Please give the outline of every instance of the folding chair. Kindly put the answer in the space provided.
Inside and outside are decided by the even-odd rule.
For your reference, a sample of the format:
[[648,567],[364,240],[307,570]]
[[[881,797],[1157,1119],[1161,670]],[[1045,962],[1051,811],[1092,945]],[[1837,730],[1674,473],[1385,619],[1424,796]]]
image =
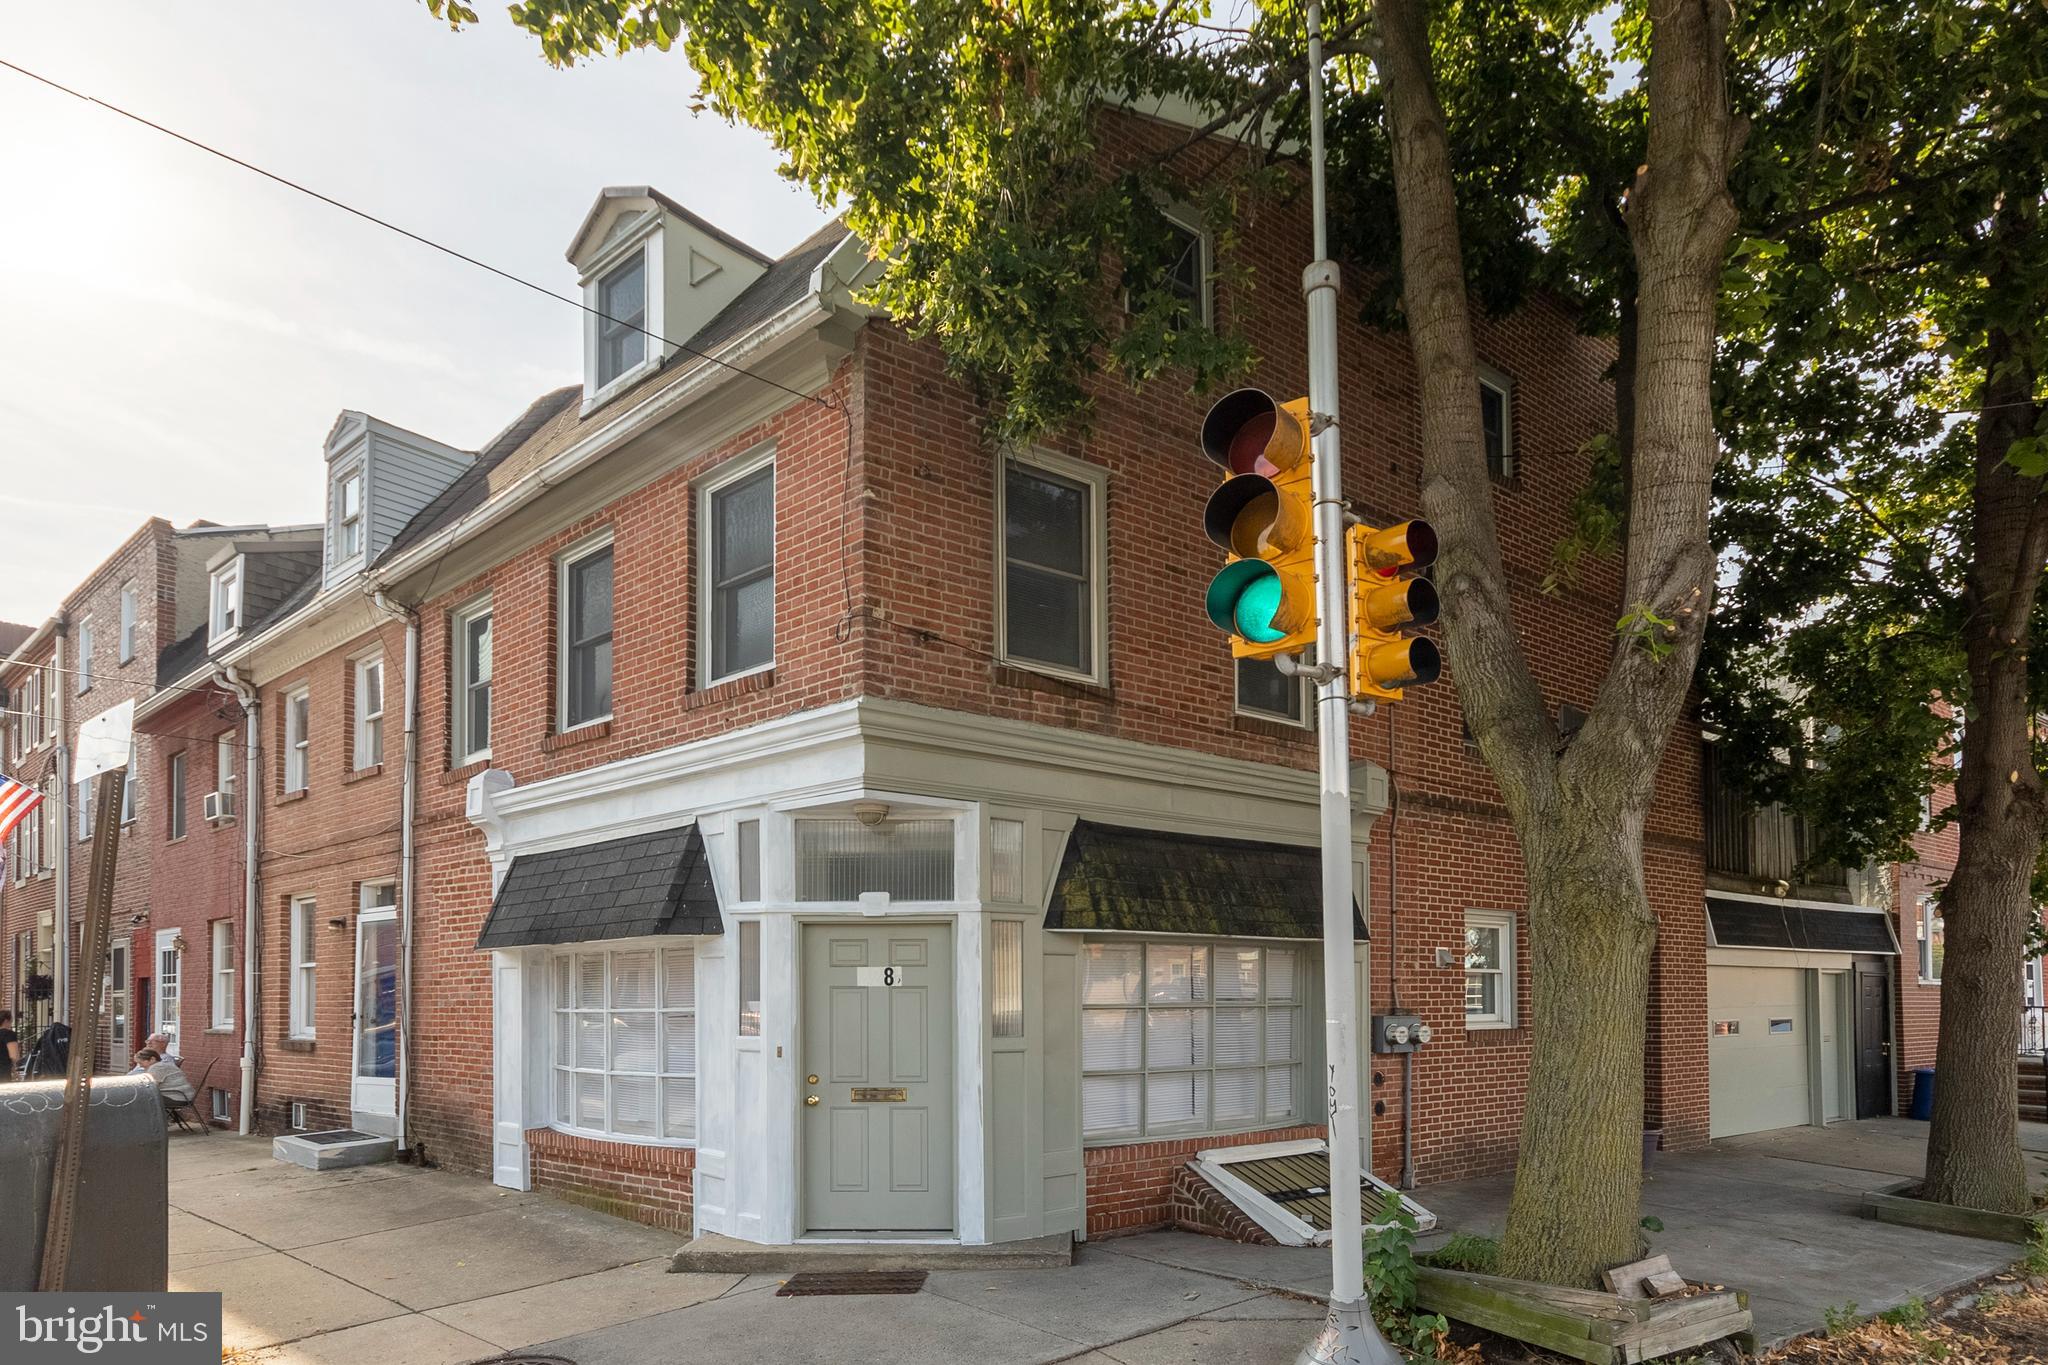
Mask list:
[[[193,1098],[178,1102],[164,1096],[162,1100],[167,1118],[183,1129],[196,1125],[202,1133],[210,1135],[212,1131],[211,1123],[198,1107],[200,1097],[207,1093],[207,1083],[216,1061],[210,1061],[195,1085]],[[185,1115],[189,1110],[190,1124]]]

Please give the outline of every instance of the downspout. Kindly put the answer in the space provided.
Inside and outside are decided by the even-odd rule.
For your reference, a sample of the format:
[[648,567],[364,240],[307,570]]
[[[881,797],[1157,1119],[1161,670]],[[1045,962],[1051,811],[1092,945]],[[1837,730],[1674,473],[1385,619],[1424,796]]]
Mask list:
[[260,756],[260,703],[255,688],[240,677],[232,666],[217,666],[217,679],[235,693],[244,713],[247,738],[247,773],[241,796],[242,808],[236,812],[244,832],[244,884],[245,914],[243,934],[243,1045],[240,1062],[238,1133],[246,1136],[253,1131],[254,1099],[257,1072],[256,1041],[259,1030],[259,929],[260,925],[259,862],[260,846],[259,829],[263,769]]
[[416,612],[393,605],[382,587],[371,591],[372,600],[383,613],[405,619],[403,764],[401,782],[401,821],[399,991],[396,1104],[398,1150],[408,1150],[409,1068],[415,848],[415,818],[417,798],[419,687],[418,683],[419,627]]
[[53,757],[57,807],[55,825],[57,847],[50,852],[55,867],[53,946],[55,1022],[69,1023],[71,989],[70,902],[72,837],[71,824],[73,792],[70,780],[71,754],[68,742],[69,700],[76,687],[67,666],[67,645],[69,638],[69,613],[59,612],[53,648],[52,696],[49,701],[57,741]]

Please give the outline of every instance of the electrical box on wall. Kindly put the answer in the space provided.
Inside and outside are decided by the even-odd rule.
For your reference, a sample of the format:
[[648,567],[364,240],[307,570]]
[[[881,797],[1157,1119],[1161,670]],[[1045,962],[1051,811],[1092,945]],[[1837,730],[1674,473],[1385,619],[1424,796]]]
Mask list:
[[1373,1015],[1371,1022],[1371,1050],[1375,1053],[1408,1053],[1416,1050],[1431,1040],[1432,1032],[1419,1016],[1408,1014]]

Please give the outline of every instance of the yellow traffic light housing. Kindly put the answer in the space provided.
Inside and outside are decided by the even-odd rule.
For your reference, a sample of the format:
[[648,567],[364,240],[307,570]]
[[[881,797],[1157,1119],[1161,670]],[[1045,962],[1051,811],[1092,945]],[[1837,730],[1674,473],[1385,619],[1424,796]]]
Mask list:
[[1430,640],[1401,634],[1404,627],[1428,625],[1437,619],[1440,604],[1434,587],[1427,579],[1404,575],[1403,569],[1425,567],[1437,557],[1437,536],[1428,522],[1417,519],[1384,529],[1361,525],[1350,526],[1346,535],[1351,637],[1350,684],[1353,697],[1392,701],[1402,700],[1405,686],[1433,684],[1441,675],[1441,656]]
[[1279,403],[1262,390],[1246,388],[1225,395],[1211,409],[1201,430],[1204,455],[1228,473],[1205,507],[1204,526],[1209,538],[1232,557],[1210,583],[1205,598],[1206,613],[1217,627],[1230,633],[1234,656],[1264,658],[1305,650],[1316,641],[1311,475],[1312,465],[1307,399]]

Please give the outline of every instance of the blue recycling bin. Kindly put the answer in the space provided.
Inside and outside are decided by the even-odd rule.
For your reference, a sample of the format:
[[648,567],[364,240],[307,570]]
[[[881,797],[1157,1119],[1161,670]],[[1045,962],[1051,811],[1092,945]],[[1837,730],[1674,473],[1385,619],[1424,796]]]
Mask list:
[[1911,1120],[1930,1121],[1934,1101],[1935,1069],[1931,1067],[1918,1067],[1913,1072],[1914,1081],[1909,1113]]

